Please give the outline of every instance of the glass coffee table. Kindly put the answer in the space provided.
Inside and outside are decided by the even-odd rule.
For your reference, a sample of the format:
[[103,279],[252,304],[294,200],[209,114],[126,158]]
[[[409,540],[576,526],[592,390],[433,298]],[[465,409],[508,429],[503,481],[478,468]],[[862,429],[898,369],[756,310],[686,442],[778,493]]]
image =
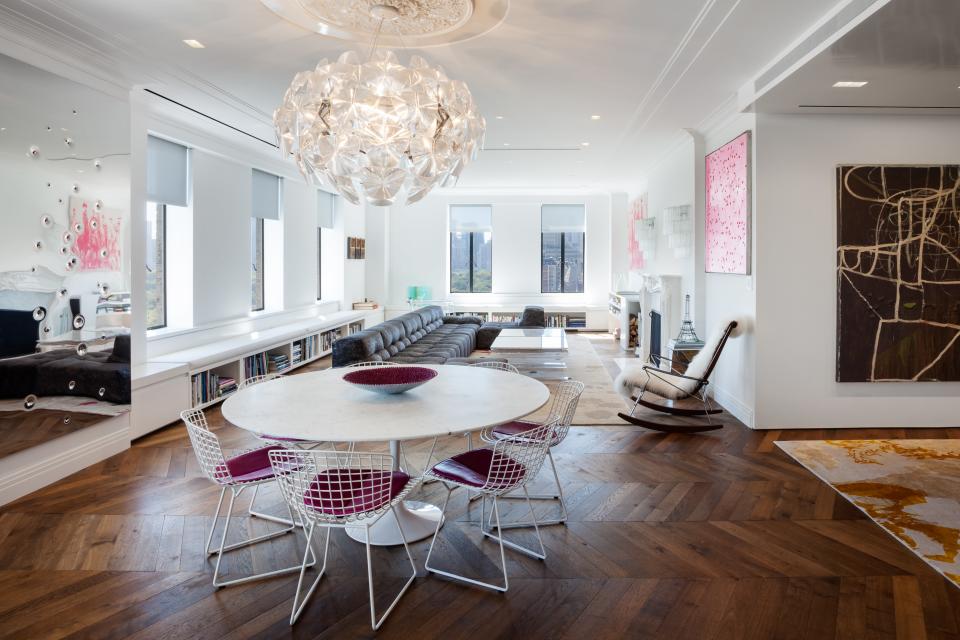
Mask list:
[[491,345],[491,349],[495,354],[507,356],[510,363],[517,367],[520,372],[535,378],[546,380],[568,380],[566,373],[567,365],[562,355],[569,350],[565,330],[561,328],[504,328]]

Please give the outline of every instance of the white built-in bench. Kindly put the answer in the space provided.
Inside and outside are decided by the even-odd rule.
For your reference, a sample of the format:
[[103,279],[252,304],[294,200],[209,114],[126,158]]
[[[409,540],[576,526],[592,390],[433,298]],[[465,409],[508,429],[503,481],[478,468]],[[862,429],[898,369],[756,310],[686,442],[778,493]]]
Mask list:
[[192,408],[204,408],[222,401],[230,394],[220,393],[217,379],[231,378],[238,384],[250,376],[268,373],[285,373],[329,355],[334,340],[383,321],[383,310],[373,311],[342,311],[208,342],[202,345],[151,357],[147,363],[132,367],[132,394],[131,439],[142,436],[179,419],[180,411]]

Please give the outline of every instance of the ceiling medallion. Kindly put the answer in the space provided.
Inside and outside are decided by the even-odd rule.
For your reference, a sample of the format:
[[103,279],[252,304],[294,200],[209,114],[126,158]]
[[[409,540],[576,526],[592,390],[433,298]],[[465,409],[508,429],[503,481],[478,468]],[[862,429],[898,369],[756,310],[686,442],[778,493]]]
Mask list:
[[507,14],[509,0],[350,0],[261,0],[262,4],[278,15],[302,27],[320,34],[348,40],[367,40],[376,33],[379,27],[378,7],[388,7],[396,12],[396,23],[379,35],[383,45],[392,48],[420,48],[443,45],[472,39],[489,31],[501,23]]
[[[302,175],[334,189],[355,205],[364,199],[375,206],[387,206],[401,200],[409,205],[423,198],[437,185],[452,186],[468,162],[475,158],[482,146],[485,124],[464,81],[450,80],[441,67],[432,67],[421,56],[412,56],[408,67],[401,64],[392,51],[377,50],[375,39],[373,52],[364,63],[356,52],[344,52],[335,63],[322,59],[314,70],[297,73],[273,116],[283,155],[293,155]],[[380,23],[395,15],[389,5],[382,5]]]

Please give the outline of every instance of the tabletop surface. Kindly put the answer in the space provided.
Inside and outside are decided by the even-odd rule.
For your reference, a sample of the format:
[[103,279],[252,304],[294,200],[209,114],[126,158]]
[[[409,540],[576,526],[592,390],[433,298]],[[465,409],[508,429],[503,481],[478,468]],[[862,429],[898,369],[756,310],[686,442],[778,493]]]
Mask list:
[[568,347],[564,328],[504,328],[498,335],[490,347],[494,351],[566,351]]
[[401,394],[385,395],[355,387],[341,378],[352,369],[334,369],[282,377],[236,392],[223,403],[222,412],[225,419],[236,426],[257,433],[319,441],[358,442],[413,439],[465,432],[507,422],[528,415],[547,403],[550,390],[542,383],[527,376],[485,368],[456,365],[419,365],[437,370],[439,375],[425,384]]

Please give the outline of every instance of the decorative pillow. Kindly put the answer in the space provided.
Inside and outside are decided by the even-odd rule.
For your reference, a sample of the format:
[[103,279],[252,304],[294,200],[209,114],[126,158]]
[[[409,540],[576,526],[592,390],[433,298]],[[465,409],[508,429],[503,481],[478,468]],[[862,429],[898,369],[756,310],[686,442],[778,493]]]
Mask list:
[[115,337],[112,352],[108,359],[108,362],[129,363],[130,361],[130,335],[119,335]]
[[33,310],[14,310],[0,309],[0,357],[12,357],[35,353],[39,334],[39,322],[33,319]]

